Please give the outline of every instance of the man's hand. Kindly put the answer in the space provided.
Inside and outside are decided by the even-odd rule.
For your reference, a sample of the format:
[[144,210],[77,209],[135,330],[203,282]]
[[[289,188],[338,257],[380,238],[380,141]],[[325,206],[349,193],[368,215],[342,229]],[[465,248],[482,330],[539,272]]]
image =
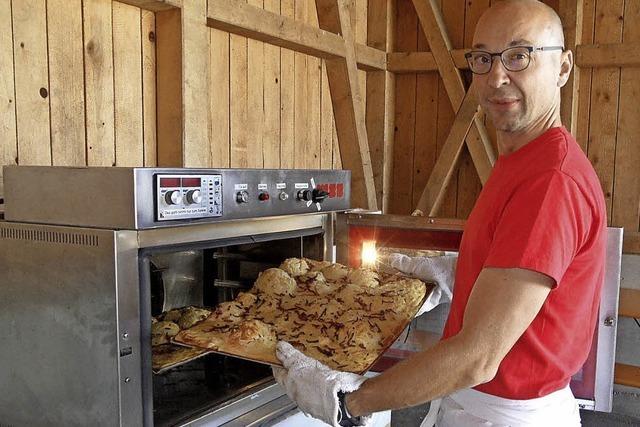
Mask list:
[[[277,382],[284,387],[289,397],[296,402],[303,412],[326,423],[335,427],[339,427],[338,420],[339,409],[338,392],[348,393],[357,390],[366,379],[362,376],[350,373],[346,373],[333,370],[316,360],[305,355],[286,342],[281,341],[277,343],[276,355],[283,364],[283,368],[273,367],[273,373]],[[359,425],[365,426],[369,424],[371,415],[365,417],[361,417]]]
[[426,312],[431,310],[440,303],[450,302],[452,298],[452,293],[455,276],[455,271],[457,259],[457,255],[450,255],[431,257],[409,257],[405,255],[395,253],[390,255],[389,260],[391,266],[404,273],[427,282],[435,282],[438,286],[427,299],[416,315],[416,317]]

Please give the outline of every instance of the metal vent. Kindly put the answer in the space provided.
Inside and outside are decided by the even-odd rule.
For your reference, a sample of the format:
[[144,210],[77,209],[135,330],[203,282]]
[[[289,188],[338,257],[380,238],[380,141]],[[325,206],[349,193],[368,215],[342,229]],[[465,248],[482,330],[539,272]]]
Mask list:
[[98,236],[89,234],[68,232],[59,232],[31,229],[13,228],[5,226],[0,228],[0,238],[7,239],[22,240],[46,242],[52,243],[91,246],[98,246]]

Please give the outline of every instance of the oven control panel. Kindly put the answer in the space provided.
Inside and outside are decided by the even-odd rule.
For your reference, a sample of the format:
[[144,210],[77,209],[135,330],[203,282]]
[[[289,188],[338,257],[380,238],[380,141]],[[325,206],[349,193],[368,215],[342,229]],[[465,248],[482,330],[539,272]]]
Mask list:
[[[349,171],[329,170],[280,170],[258,169],[166,169],[156,169],[153,179],[155,194],[154,225],[167,225],[205,221],[218,221],[343,210],[349,208],[350,188],[350,175]],[[144,194],[140,191],[140,206],[145,204],[142,200]],[[145,219],[143,214],[139,223],[143,225]],[[141,174],[149,170],[141,170]],[[140,181],[146,180],[140,176]]]
[[174,174],[156,174],[156,221],[162,221],[198,218],[219,217],[223,214],[222,176],[215,174],[210,175]]

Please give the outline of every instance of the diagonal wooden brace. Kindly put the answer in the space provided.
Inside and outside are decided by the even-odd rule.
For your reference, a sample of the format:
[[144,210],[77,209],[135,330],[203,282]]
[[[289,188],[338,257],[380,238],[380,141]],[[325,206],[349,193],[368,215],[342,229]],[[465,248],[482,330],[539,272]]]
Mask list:
[[[435,61],[454,110],[458,111],[465,96],[465,90],[461,75],[451,56],[451,44],[447,35],[441,11],[434,0],[412,0],[418,17],[432,52]],[[487,181],[496,157],[485,127],[479,117],[474,117],[473,126],[466,138],[467,145],[480,179],[483,184]]]
[[470,90],[465,97],[457,113],[452,127],[427,182],[413,215],[423,216],[425,213],[429,216],[435,216],[440,205],[444,197],[446,187],[450,180],[461,152],[466,137],[474,121],[477,117],[478,109],[478,105],[471,90]]

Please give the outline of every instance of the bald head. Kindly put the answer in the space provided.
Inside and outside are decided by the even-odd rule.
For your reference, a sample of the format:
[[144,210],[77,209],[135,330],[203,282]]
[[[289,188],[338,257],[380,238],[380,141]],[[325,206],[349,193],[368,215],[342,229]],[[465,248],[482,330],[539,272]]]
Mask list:
[[[573,63],[572,52],[564,49],[564,39],[561,21],[553,9],[538,0],[502,0],[487,9],[478,22],[475,30],[472,50],[493,54],[488,62],[489,68],[485,73],[479,72],[474,74],[474,82],[480,103],[504,138],[508,135],[536,135],[531,129],[546,129],[560,124],[560,88],[567,82]],[[478,55],[479,60],[487,61],[485,56]],[[529,48],[529,54],[524,53],[523,48]],[[499,60],[495,53],[502,53]]]
[[[560,18],[552,8],[538,0],[502,0],[487,9],[478,22],[474,39],[474,45],[479,41],[477,36],[484,31],[511,31],[514,39],[520,38],[526,40],[536,45],[550,44],[564,46],[564,37],[562,25]],[[527,32],[527,37],[537,39],[532,41],[527,38],[519,37],[523,32]]]

